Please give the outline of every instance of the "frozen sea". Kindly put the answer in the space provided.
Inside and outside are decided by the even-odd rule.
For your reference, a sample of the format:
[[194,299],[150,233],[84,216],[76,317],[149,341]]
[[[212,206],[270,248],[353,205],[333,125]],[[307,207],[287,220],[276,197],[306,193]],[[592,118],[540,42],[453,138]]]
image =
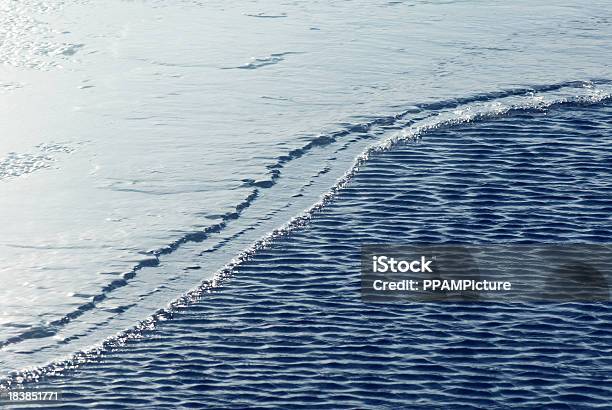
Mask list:
[[[199,310],[228,314],[227,324],[262,314],[241,304],[240,292],[264,304],[287,303],[283,308],[270,309],[278,322],[296,306],[305,306],[321,297],[282,283],[282,269],[309,273],[320,264],[306,257],[282,259],[284,252],[307,251],[326,261],[331,244],[344,241],[349,251],[365,240],[519,242],[526,239],[553,242],[607,243],[611,233],[610,93],[612,89],[612,7],[609,2],[351,1],[300,2],[130,1],[0,1],[0,257],[0,369],[7,384],[44,375],[71,392],[71,379],[63,371],[118,349],[117,369],[130,369],[141,349],[163,358],[173,350],[173,337],[191,328],[202,342],[183,362],[218,356],[219,327],[209,328]],[[536,189],[524,198],[522,212],[502,212],[508,233],[496,218],[465,220],[454,214],[469,189],[483,182],[474,175],[460,173],[474,168],[497,175],[500,164],[488,158],[502,153],[521,158],[514,166],[535,165],[537,170],[519,175],[528,180],[541,171],[560,167],[540,182],[557,194],[564,192],[563,178],[577,177],[573,184],[592,188],[577,191],[560,216],[553,200],[543,207]],[[447,167],[456,168],[465,187],[446,203],[442,185],[433,202],[409,203],[402,191],[424,183],[429,187],[446,180]],[[364,307],[343,308],[331,300],[329,324],[348,339],[366,342],[369,333],[342,318]],[[608,338],[593,348],[578,334],[585,360],[597,356],[596,371],[608,379],[612,346]],[[361,186],[370,169],[384,169],[376,184],[393,186],[397,202],[377,210],[387,194]],[[306,325],[302,340],[315,347],[315,359],[327,364],[321,345],[339,347],[333,331],[318,338]],[[610,309],[608,305],[585,308],[597,334],[609,325]],[[314,403],[304,399],[310,390],[328,389],[314,382],[289,403],[338,407],[343,402],[331,396]],[[411,157],[414,137],[438,141],[421,173],[423,155]],[[347,407],[396,406],[409,396],[381,403],[351,392]],[[513,311],[499,306],[495,312],[523,323],[536,307]],[[110,370],[84,364],[85,380],[105,380]],[[240,358],[252,341],[230,331],[237,350],[224,353]],[[231,297],[205,297],[221,275]],[[537,168],[550,158],[545,144],[568,154],[564,161]],[[271,396],[246,395],[238,407],[273,403]],[[463,157],[472,145],[493,135],[499,136],[475,156]],[[233,392],[225,392],[207,403],[212,407],[227,407]],[[580,305],[552,311],[551,315],[581,317]],[[389,368],[367,367],[358,359],[352,370],[394,374]],[[199,317],[164,321],[176,308]],[[299,373],[292,360],[264,365]],[[397,346],[415,344],[391,326]],[[476,195],[468,205],[478,210],[490,206]],[[488,341],[499,348],[507,334],[501,331]],[[256,288],[269,281],[288,294]],[[501,403],[502,396],[474,402],[475,406]],[[575,393],[611,399],[611,391]],[[287,382],[292,376],[281,372],[267,378]],[[332,275],[352,275],[350,262]],[[151,372],[149,383],[156,387],[162,373]],[[141,402],[149,408],[169,405],[163,401]],[[416,223],[438,234],[409,230]],[[406,172],[400,185],[391,175],[402,170]],[[394,227],[375,224],[396,216]],[[511,179],[503,180],[509,190],[521,185]],[[468,349],[462,359],[471,360],[479,353]],[[547,232],[553,214],[562,220]],[[82,399],[80,406],[95,406],[98,401]],[[290,330],[272,326],[279,338]],[[534,137],[543,149],[526,147]],[[463,326],[474,317],[457,314]],[[490,231],[493,220],[501,229],[497,236]],[[440,171],[441,179],[427,179],[430,172]],[[146,337],[164,341],[148,347]],[[367,390],[368,380],[350,388]],[[547,205],[551,215],[537,216]],[[308,282],[303,289],[326,285]],[[119,397],[117,407],[131,405]],[[265,252],[281,252],[278,260]],[[228,374],[236,383],[241,373]],[[393,315],[407,314],[393,307]],[[421,343],[436,343],[425,336]]]

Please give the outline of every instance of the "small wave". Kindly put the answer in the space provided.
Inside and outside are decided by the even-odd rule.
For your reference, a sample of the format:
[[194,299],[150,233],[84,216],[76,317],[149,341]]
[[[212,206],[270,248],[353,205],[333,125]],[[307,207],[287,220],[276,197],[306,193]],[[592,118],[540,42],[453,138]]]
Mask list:
[[268,56],[264,57],[252,57],[252,61],[248,63],[239,66],[231,67],[225,67],[222,69],[244,69],[251,70],[260,68],[271,65],[274,65],[284,61],[286,56],[296,54],[302,54],[299,52],[283,52],[281,53],[274,53]]
[[14,82],[2,82],[4,83],[0,83],[0,93],[3,93],[13,91],[24,87],[24,83]]
[[286,13],[274,14],[269,14],[262,12],[258,12],[260,13],[244,13],[245,16],[257,18],[267,18],[271,19],[282,18],[286,18],[287,14]]
[[[70,360],[59,360],[33,370],[25,370],[4,378],[0,383],[0,387],[38,380],[41,376],[50,375],[92,360],[103,351],[125,344],[128,340],[140,338],[148,331],[154,329],[157,323],[172,317],[174,311],[192,303],[226,282],[238,266],[249,260],[259,251],[268,247],[273,242],[308,224],[312,217],[328,204],[353,178],[359,171],[361,166],[375,153],[390,150],[398,144],[416,140],[432,130],[502,117],[526,111],[545,111],[555,107],[571,104],[587,105],[600,103],[612,99],[611,82],[600,80],[591,82],[570,82],[559,84],[509,90],[428,104],[414,106],[397,115],[376,118],[367,123],[352,125],[338,132],[317,137],[304,146],[278,158],[277,163],[270,166],[272,186],[276,182],[285,163],[300,157],[313,148],[331,144],[339,138],[353,133],[366,131],[377,125],[385,126],[392,125],[402,128],[390,136],[372,145],[356,158],[352,166],[317,202],[282,226],[270,232],[243,251],[215,273],[212,279],[189,291],[134,327],[76,354]],[[134,277],[137,271],[147,266],[158,266],[160,255],[169,254],[186,242],[199,242],[224,229],[228,222],[239,217],[241,212],[252,204],[258,196],[258,189],[269,185],[248,181],[257,187],[247,199],[237,206],[235,211],[224,215],[221,222],[202,231],[189,234],[163,248],[153,252],[152,257],[141,262],[130,272],[105,287],[100,295],[95,296],[91,303],[84,305],[65,317],[52,323],[51,327],[55,332],[58,327],[82,315],[85,311],[95,308],[95,303],[104,299],[116,287],[125,286],[126,281]],[[29,337],[47,337],[50,329],[30,329],[10,342],[15,343]],[[406,118],[411,113],[425,113],[417,120]],[[7,346],[6,340],[0,347]]]
[[0,44],[0,62],[15,67],[33,69],[44,71],[61,68],[63,63],[76,54],[85,45],[61,41],[52,25],[34,17],[38,13],[48,14],[59,11],[68,3],[62,2],[3,2],[0,17],[0,32],[2,32],[2,40]]
[[0,181],[11,178],[20,177],[42,169],[50,168],[58,159],[58,154],[69,154],[73,152],[74,148],[68,145],[55,143],[43,143],[36,146],[36,152],[30,153],[22,153],[10,152],[4,157],[0,159]]
[[107,299],[110,293],[117,289],[128,285],[129,280],[134,279],[139,271],[147,267],[156,267],[160,265],[160,256],[168,254],[176,250],[183,244],[189,242],[201,242],[205,240],[212,234],[221,232],[227,226],[228,222],[238,218],[243,210],[249,207],[252,202],[256,199],[259,191],[255,190],[234,208],[236,209],[221,216],[221,222],[212,225],[201,231],[193,232],[186,235],[171,243],[164,247],[151,252],[149,256],[140,260],[131,270],[122,274],[120,278],[114,280],[100,289],[96,295],[92,296],[91,301],[78,306],[72,311],[60,318],[49,322],[44,326],[38,326],[30,328],[19,334],[4,340],[0,342],[0,349],[4,347],[32,339],[54,336],[64,326],[78,318],[87,312],[95,309],[97,304]]

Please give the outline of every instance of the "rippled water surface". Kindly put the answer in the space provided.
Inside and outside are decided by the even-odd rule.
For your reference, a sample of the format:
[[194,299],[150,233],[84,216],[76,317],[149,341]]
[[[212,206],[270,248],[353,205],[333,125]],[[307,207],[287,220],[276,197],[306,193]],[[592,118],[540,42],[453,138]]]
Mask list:
[[495,119],[435,130],[386,152],[375,153],[333,201],[314,214],[306,226],[279,237],[235,268],[224,286],[201,294],[187,306],[179,307],[139,338],[108,345],[103,354],[80,358],[90,361],[73,371],[61,366],[49,369],[42,386],[62,389],[71,406],[99,408],[138,406],[145,408],[252,408],[260,406],[286,408],[341,408],[456,407],[493,408],[509,406],[607,406],[612,398],[612,335],[609,329],[612,312],[608,303],[577,304],[465,303],[362,304],[360,296],[360,243],[407,242],[531,243],[538,242],[605,243],[612,234],[612,193],[611,104],[593,105],[566,104],[544,112],[524,110]]
[[[140,373],[123,364],[142,360],[136,356],[145,351],[152,378],[135,385],[158,392],[142,405],[163,406],[164,382],[161,362],[176,361],[163,372],[203,372],[227,391],[205,395],[210,406],[219,406],[252,376],[253,391],[234,403],[347,405],[351,407],[399,403],[396,394],[407,394],[402,382],[431,393],[448,373],[413,370],[419,354],[405,353],[396,370],[381,358],[369,359],[358,349],[384,349],[384,343],[361,343],[371,335],[390,343],[386,352],[404,352],[407,345],[426,349],[427,335],[411,343],[400,330],[411,324],[459,343],[462,336],[444,328],[460,322],[460,332],[484,326],[477,306],[456,308],[430,306],[374,307],[359,304],[354,297],[354,249],[365,240],[401,240],[490,242],[609,242],[610,122],[612,15],[608,2],[576,2],[378,1],[246,2],[143,0],[127,1],[0,0],[0,268],[0,378],[20,370],[63,368],[77,357],[97,358],[90,349],[108,338],[107,347],[159,324],[153,334],[118,349],[108,360],[79,369],[83,382],[73,387],[75,403],[86,403],[85,390],[92,390],[91,403],[125,405],[126,395],[108,393],[104,402],[94,399],[94,387],[116,370],[118,388]],[[580,382],[581,377],[599,378],[610,348],[607,338],[596,336],[606,323],[607,307],[567,305],[553,307],[503,306],[487,307],[492,323],[491,347],[469,356],[508,375],[509,400],[557,400],[574,367],[558,367],[559,384],[546,384],[545,374],[520,393],[522,351],[544,355],[530,364],[569,360],[569,355],[593,361],[596,372],[576,373],[574,386],[600,385],[598,392],[568,391],[593,398],[607,396],[601,383]],[[227,287],[176,313],[174,320],[160,323],[150,316],[178,299],[168,311],[190,299],[180,296],[219,275],[232,277]],[[558,334],[578,351],[533,350],[540,332]],[[440,399],[445,404],[464,394],[468,364]],[[384,369],[396,378],[386,397],[367,388]],[[252,349],[288,349],[288,354],[262,353],[269,365],[254,363],[246,373]],[[238,337],[237,328],[256,330],[260,310],[270,314],[269,329]],[[549,332],[535,327],[518,331],[512,347],[507,336],[518,326],[550,320]],[[288,221],[300,230],[262,250]],[[498,403],[504,392],[489,390],[491,397],[472,397],[475,404]],[[303,388],[280,403],[285,382]],[[303,350],[314,358],[330,351],[328,359],[294,362]],[[197,383],[186,376],[182,401]],[[81,379],[59,377],[49,382],[69,385]],[[257,387],[263,374],[276,384]],[[284,314],[297,321],[281,325]],[[437,367],[442,353],[432,353]],[[323,321],[309,329],[308,320]],[[321,389],[317,397],[303,392]],[[506,365],[491,362],[505,357]],[[254,260],[241,264],[246,254]]]

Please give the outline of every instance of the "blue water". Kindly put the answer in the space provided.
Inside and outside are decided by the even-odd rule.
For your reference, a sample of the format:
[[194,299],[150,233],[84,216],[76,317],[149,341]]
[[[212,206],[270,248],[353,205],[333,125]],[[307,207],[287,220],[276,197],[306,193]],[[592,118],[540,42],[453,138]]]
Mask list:
[[[365,0],[293,2],[280,1],[120,0],[0,0],[0,227],[0,381],[12,373],[64,361],[136,326],[160,309],[239,260],[306,209],[317,210],[342,190],[371,154],[434,127],[492,118],[516,109],[544,109],[553,105],[582,99],[597,102],[612,92],[612,12],[608,0],[539,2],[527,1],[379,1]],[[447,229],[442,221],[431,219],[431,230]],[[598,236],[571,228],[577,237]],[[434,161],[452,161],[444,151]]]
[[607,408],[612,400],[612,306],[608,303],[449,303],[363,304],[360,299],[359,252],[361,243],[461,242],[478,243],[608,243],[612,233],[612,105],[605,99],[594,102],[561,102],[544,109],[535,107],[511,110],[458,123],[441,124],[411,139],[399,140],[384,150],[373,150],[345,184],[337,187],[335,195],[294,226],[223,273],[215,287],[207,285],[156,316],[153,322],[106,343],[103,349],[24,375],[27,386],[60,388],[66,402],[56,408],[516,408]]

